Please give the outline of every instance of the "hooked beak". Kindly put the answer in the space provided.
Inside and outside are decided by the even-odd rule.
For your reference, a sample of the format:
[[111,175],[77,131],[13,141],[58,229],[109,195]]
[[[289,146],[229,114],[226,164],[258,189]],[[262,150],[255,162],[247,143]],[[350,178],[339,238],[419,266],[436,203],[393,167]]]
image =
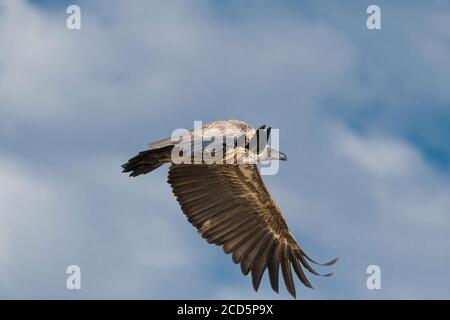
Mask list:
[[264,153],[265,155],[265,160],[277,160],[286,161],[287,159],[287,158],[286,154],[282,153],[282,152],[270,147],[271,146],[267,146]]
[[286,154],[282,153],[282,152],[270,147],[268,147],[269,151],[269,155],[270,159],[274,160],[278,160],[285,161],[287,160],[287,158]]

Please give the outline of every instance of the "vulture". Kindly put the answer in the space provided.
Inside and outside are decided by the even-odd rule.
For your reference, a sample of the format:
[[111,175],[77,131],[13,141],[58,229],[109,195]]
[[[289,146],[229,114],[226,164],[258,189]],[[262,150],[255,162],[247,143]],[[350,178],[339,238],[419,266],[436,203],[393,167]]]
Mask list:
[[240,120],[212,121],[203,126],[150,144],[148,150],[141,152],[122,166],[123,171],[133,177],[149,173],[166,163],[170,164],[167,181],[188,220],[208,243],[222,246],[225,254],[231,254],[234,263],[239,264],[244,275],[251,274],[254,291],[258,290],[263,274],[267,268],[272,289],[279,293],[279,272],[280,268],[288,292],[295,298],[296,294],[292,269],[300,280],[306,287],[313,288],[305,273],[305,269],[315,275],[330,276],[334,273],[320,274],[311,267],[311,263],[323,266],[332,266],[338,258],[322,264],[311,259],[300,246],[289,229],[279,207],[266,188],[257,166],[260,161],[287,160],[286,155],[272,147],[268,143],[271,128],[264,125],[255,130],[250,124]]

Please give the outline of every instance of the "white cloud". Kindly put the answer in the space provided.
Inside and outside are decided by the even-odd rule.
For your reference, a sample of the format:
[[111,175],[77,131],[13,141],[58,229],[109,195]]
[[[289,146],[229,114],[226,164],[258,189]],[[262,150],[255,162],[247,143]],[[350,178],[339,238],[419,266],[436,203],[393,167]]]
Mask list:
[[359,136],[349,131],[342,131],[336,135],[337,139],[336,151],[360,167],[378,207],[379,212],[390,214],[392,218],[398,217],[405,221],[414,223],[416,227],[423,228],[432,227],[436,230],[446,230],[450,224],[450,199],[446,196],[450,190],[450,187],[445,178],[433,172],[433,168],[428,167],[424,162],[418,152],[411,146],[403,142],[384,137]]
[[14,246],[19,242],[21,237],[26,236],[33,232],[33,227],[39,227],[41,222],[48,221],[49,217],[49,212],[35,210],[32,208],[48,208],[53,196],[51,191],[48,186],[39,181],[32,173],[25,171],[11,159],[2,158],[0,160],[0,178],[1,182],[0,189],[0,227],[0,262],[3,267],[8,266],[8,263],[14,260]]
[[398,178],[398,176],[406,176],[415,173],[418,168],[422,169],[422,165],[420,155],[414,150],[403,142],[388,138],[370,137],[361,137],[351,133],[343,131],[336,134],[338,138],[337,152],[348,158],[356,164],[372,174],[380,176]]
[[[94,124],[106,114],[110,125],[130,117],[159,114],[168,109],[185,112],[185,108],[194,108],[211,117],[213,105],[225,103],[230,111],[242,113],[249,105],[258,104],[261,110],[271,111],[277,103],[275,97],[293,90],[302,90],[294,107],[311,108],[319,95],[338,91],[338,86],[353,66],[353,49],[348,39],[324,25],[307,22],[292,18],[285,20],[277,18],[268,25],[251,16],[246,23],[233,25],[213,19],[207,7],[154,2],[142,2],[142,6],[131,6],[123,3],[102,5],[82,4],[83,24],[81,31],[68,31],[61,20],[65,15],[52,15],[29,5],[23,1],[5,2],[0,36],[4,39],[0,59],[4,69],[0,78],[1,85],[0,98],[3,102],[1,124],[4,130],[15,125],[52,123],[70,118]],[[214,97],[228,95],[229,102],[218,100]],[[116,18],[114,23],[104,22]]]

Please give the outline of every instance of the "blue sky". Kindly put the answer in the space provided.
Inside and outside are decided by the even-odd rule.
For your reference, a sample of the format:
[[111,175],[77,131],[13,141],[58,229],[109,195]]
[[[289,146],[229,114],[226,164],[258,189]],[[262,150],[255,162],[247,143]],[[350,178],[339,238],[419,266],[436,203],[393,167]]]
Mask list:
[[[419,4],[406,1],[241,1],[136,1],[131,5],[125,1],[15,1],[0,2],[0,239],[0,298],[194,298],[289,298],[285,290],[279,296],[272,292],[265,275],[260,291],[254,294],[250,281],[220,248],[208,245],[186,221],[166,182],[167,167],[135,180],[120,173],[120,165],[151,141],[166,137],[176,128],[192,128],[194,120],[243,119],[256,126],[266,123],[280,130],[281,148],[289,157],[276,176],[264,177],[294,233],[306,251],[319,260],[340,256],[333,278],[311,278],[316,290],[303,289],[297,281],[299,299],[450,298],[448,271],[450,260],[450,142],[450,3],[430,1]],[[65,268],[72,263],[82,267],[82,291],[67,291]],[[78,3],[82,11],[82,30],[70,31],[65,26],[67,4]],[[366,28],[366,7],[374,2],[382,9],[382,30],[371,31]],[[382,290],[366,289],[367,265],[379,264],[382,274]]]

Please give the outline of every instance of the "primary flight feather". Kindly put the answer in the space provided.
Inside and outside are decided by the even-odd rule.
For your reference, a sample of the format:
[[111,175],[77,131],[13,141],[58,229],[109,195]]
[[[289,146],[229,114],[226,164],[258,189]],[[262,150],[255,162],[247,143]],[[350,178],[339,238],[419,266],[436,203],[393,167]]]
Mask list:
[[[304,269],[315,275],[320,275],[311,267],[310,262],[316,264],[302,249],[291,234],[278,206],[267,190],[257,167],[258,162],[266,160],[286,160],[287,156],[267,145],[270,129],[263,126],[256,130],[246,122],[234,120],[212,122],[179,136],[175,140],[170,138],[151,143],[149,150],[143,151],[123,165],[123,172],[129,172],[131,177],[149,173],[165,163],[170,163],[168,181],[189,222],[196,227],[201,236],[211,243],[222,246],[225,253],[232,254],[233,261],[240,264],[243,275],[251,273],[253,288],[258,290],[264,271],[268,269],[270,283],[273,290],[278,292],[279,268],[288,292],[295,298],[296,294],[292,270],[306,287],[313,288],[305,274]],[[174,154],[186,156],[186,150],[190,148],[191,152],[187,155],[191,160],[197,155],[221,153],[220,157],[224,158],[224,163],[188,162],[180,163],[173,158]],[[209,142],[209,137],[222,135],[227,137],[216,151],[209,150],[205,140]],[[337,258],[323,265],[329,266],[336,262]],[[239,140],[244,142],[238,145]],[[235,160],[231,163],[227,160]]]

